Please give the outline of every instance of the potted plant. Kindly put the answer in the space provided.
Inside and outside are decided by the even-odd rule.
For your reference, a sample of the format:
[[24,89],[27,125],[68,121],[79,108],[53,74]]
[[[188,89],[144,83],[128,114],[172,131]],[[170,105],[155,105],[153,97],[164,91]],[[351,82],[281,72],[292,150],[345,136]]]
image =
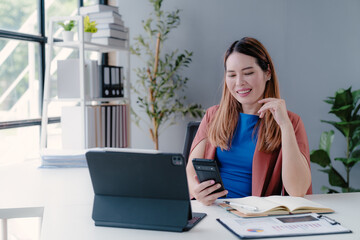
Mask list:
[[[332,105],[330,114],[333,114],[341,120],[339,121],[330,121],[322,120],[322,122],[330,124],[336,128],[345,137],[346,145],[345,157],[340,157],[334,158],[335,161],[339,161],[344,165],[346,173],[345,179],[334,166],[330,158],[330,150],[334,137],[334,131],[332,130],[323,132],[320,138],[319,150],[312,150],[310,157],[312,162],[317,164],[322,167],[321,171],[328,174],[329,184],[332,186],[341,188],[342,192],[349,192],[360,191],[360,189],[355,189],[350,186],[350,171],[360,160],[360,115],[359,113],[360,105],[359,101],[360,97],[360,90],[351,91],[351,86],[348,90],[341,89],[336,92],[334,97],[329,97],[325,102]],[[323,191],[330,193],[338,192],[336,189],[323,186]]]
[[63,27],[64,31],[63,32],[62,31],[63,41],[73,41],[74,34],[75,33],[71,31],[74,27],[75,26],[75,22],[72,20],[71,19],[68,23],[64,22],[63,24],[63,22],[59,22],[58,24]]
[[191,57],[193,53],[185,50],[182,54],[176,49],[166,53],[163,47],[171,30],[176,28],[180,25],[179,9],[172,12],[164,12],[161,7],[163,0],[149,0],[153,7],[153,11],[150,18],[143,22],[143,29],[147,32],[145,36],[140,35],[135,38],[135,43],[130,49],[131,53],[139,57],[146,65],[135,69],[138,78],[135,85],[132,85],[132,89],[137,96],[136,104],[144,111],[148,117],[148,121],[142,119],[132,108],[132,113],[135,117],[135,122],[140,128],[140,120],[148,124],[150,136],[155,145],[155,149],[159,149],[159,135],[161,130],[175,123],[175,118],[181,115],[191,115],[192,117],[199,118],[204,114],[201,105],[193,103],[191,104],[185,104],[185,96],[184,92],[189,79],[180,75],[180,70],[189,66],[191,62]]
[[84,21],[84,41],[89,42],[91,41],[92,33],[96,33],[97,32],[97,28],[96,27],[97,23],[94,21],[90,21],[90,20],[89,16],[85,16]]

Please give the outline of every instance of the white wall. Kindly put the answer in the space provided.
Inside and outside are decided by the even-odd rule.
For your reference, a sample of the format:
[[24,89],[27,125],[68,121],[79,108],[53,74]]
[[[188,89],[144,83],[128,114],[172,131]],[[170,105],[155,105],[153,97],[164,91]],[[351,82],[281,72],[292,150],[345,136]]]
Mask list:
[[[188,101],[202,104],[206,108],[218,103],[220,98],[223,72],[223,55],[228,46],[234,41],[246,36],[251,36],[260,40],[267,48],[274,61],[280,83],[281,96],[286,100],[288,109],[300,115],[304,122],[309,138],[310,150],[317,148],[320,135],[322,131],[332,129],[332,127],[320,122],[320,119],[336,119],[328,114],[329,106],[322,101],[328,96],[332,96],[337,89],[351,86],[355,89],[360,89],[360,27],[360,2],[355,0],[301,0],[195,0],[164,0],[163,6],[165,10],[182,9],[180,27],[172,32],[166,46],[167,49],[185,49],[194,51],[193,61],[189,68],[183,71],[183,75],[190,78],[187,91]],[[118,0],[119,8],[125,22],[130,29],[130,39],[142,32],[141,20],[148,18],[151,7],[147,0]],[[164,151],[171,151],[182,152],[186,123],[190,119],[180,119],[178,125],[166,129],[160,137],[160,149]],[[140,130],[132,124],[132,147],[141,148],[154,148],[148,134],[148,129],[144,126],[145,131]],[[314,192],[319,193],[322,185],[328,185],[326,175],[318,171],[317,165],[312,165],[312,171]],[[340,133],[336,132],[334,145],[331,152],[333,158],[344,156],[345,148],[344,139]],[[351,178],[353,187],[360,188],[360,164],[352,170]],[[137,58],[133,55],[131,62],[134,68],[140,64]],[[137,77],[132,72],[132,82]],[[133,95],[133,104],[135,99]]]

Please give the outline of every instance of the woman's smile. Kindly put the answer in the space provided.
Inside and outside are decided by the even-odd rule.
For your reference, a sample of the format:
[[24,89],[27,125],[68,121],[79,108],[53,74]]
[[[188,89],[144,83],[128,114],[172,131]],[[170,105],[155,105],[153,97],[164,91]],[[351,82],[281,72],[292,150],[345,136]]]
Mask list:
[[236,91],[237,94],[241,97],[245,97],[249,95],[252,90],[253,89],[247,88],[245,89],[241,89]]

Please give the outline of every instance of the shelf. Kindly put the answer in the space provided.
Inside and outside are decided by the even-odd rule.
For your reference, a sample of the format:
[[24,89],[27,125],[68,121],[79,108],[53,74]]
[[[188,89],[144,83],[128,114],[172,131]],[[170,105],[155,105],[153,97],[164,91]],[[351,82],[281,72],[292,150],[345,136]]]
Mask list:
[[[115,51],[128,51],[128,48],[122,47],[113,46],[105,45],[98,44],[89,42],[84,42],[84,49],[87,50],[101,52],[103,53]],[[54,42],[52,46],[61,47],[77,49],[83,44],[79,41],[74,41],[70,42]]]
[[98,102],[96,103],[103,102],[121,102],[128,103],[129,99],[127,98],[120,97],[122,98],[116,97],[112,97],[114,98],[99,98],[87,99],[86,101],[87,103],[92,102]]
[[[109,117],[110,112],[111,121],[107,121],[106,124],[116,124],[111,127],[121,129],[116,133],[123,134],[121,137],[109,140],[107,137],[105,142],[100,144],[112,146],[121,143],[126,143],[125,147],[130,141],[129,128],[130,130],[130,115],[129,111],[130,105],[130,57],[129,40],[120,43],[121,46],[106,45],[90,42],[83,42],[83,16],[71,16],[69,17],[54,17],[50,19],[50,24],[48,43],[48,49],[46,57],[46,66],[44,86],[44,94],[41,129],[41,149],[47,149],[47,126],[49,117],[48,112],[50,102],[66,102],[62,105],[75,105],[69,107],[79,107],[78,115],[73,114],[69,108],[65,111],[69,110],[64,116],[68,113],[68,120],[64,121],[72,122],[77,121],[79,125],[75,130],[79,132],[76,134],[77,140],[78,148],[84,149],[90,144],[94,144],[93,138],[97,135],[99,128],[104,129],[105,125],[98,125],[102,120],[98,121],[96,125],[90,116],[101,117],[101,119]],[[92,81],[85,81],[89,75],[85,76],[85,51],[91,51],[100,53],[115,52],[121,52],[122,57],[127,57],[125,61],[126,67],[124,71],[125,76],[123,93],[125,97],[93,98],[89,97],[98,95],[94,93],[85,85]],[[79,88],[79,94],[66,94],[69,96],[79,96],[72,98],[62,98],[50,96],[51,69],[53,60],[54,47],[61,48],[69,48],[79,50],[77,51],[79,66]],[[65,42],[57,38],[54,38],[54,23],[61,21],[68,21],[73,20],[77,22],[77,40]],[[101,139],[97,139],[96,142],[105,140],[105,135]],[[94,133],[94,126],[98,126],[97,132]],[[72,132],[67,130],[67,134],[75,134]],[[112,105],[120,105],[114,107]],[[75,121],[67,121],[70,119]],[[64,130],[61,134],[65,134]],[[106,132],[101,131],[102,134]]]
[[59,98],[55,97],[57,98],[44,99],[44,101],[49,102],[77,102],[84,101],[80,98]]

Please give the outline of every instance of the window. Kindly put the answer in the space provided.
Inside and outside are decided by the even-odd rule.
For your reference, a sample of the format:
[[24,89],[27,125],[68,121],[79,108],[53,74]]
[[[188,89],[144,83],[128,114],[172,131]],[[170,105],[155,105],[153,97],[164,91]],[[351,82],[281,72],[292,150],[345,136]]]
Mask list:
[[38,21],[38,8],[39,10],[38,3],[40,1],[32,0],[1,0],[0,5],[0,14],[1,18],[0,25],[0,29],[30,34],[39,35],[39,27],[40,25]]
[[[47,41],[46,35],[49,19],[54,16],[76,15],[78,6],[95,4],[100,2],[96,0],[0,0],[0,58],[0,135],[1,143],[0,150],[2,154],[0,165],[16,161],[21,161],[28,157],[38,156],[39,146],[41,108],[42,102],[42,95],[45,67],[45,45]],[[59,115],[50,122],[58,124],[52,124],[48,127],[56,129],[60,120]],[[20,151],[14,146],[21,146],[25,148],[24,151]],[[100,0],[101,4],[107,2]]]
[[0,122],[32,118],[38,118],[40,113],[39,108],[39,50],[40,44],[35,42],[29,42],[14,40],[0,39]]

